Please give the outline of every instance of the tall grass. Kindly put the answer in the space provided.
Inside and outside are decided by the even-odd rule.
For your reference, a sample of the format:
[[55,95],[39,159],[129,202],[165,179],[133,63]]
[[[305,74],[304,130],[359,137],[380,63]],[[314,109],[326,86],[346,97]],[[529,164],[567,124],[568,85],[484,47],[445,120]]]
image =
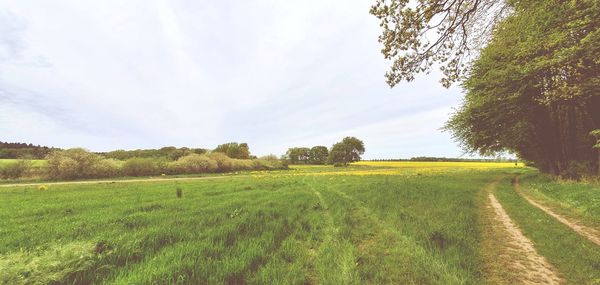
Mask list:
[[[480,283],[476,208],[472,202],[479,186],[486,184],[487,174],[465,171],[461,176],[430,175],[420,176],[367,176],[325,175],[319,176],[269,175],[258,177],[232,177],[226,180],[195,182],[155,182],[129,184],[53,185],[47,192],[24,187],[0,191],[0,250],[4,264],[17,259],[36,255],[39,249],[51,249],[51,244],[68,245],[79,241],[93,246],[84,266],[75,268],[66,275],[59,268],[72,268],[68,260],[59,261],[56,269],[45,269],[44,275],[56,274],[62,283],[174,284],[375,284],[422,283],[437,284]],[[0,283],[16,280],[25,283],[38,278],[39,274],[28,275],[17,271],[3,276]],[[184,198],[180,199],[172,192],[177,186],[186,189]],[[443,246],[430,238],[437,232],[446,241]]]
[[[52,282],[67,284],[108,283],[113,284],[485,284],[480,233],[484,230],[479,221],[481,190],[498,176],[515,170],[491,167],[487,169],[453,168],[431,171],[421,168],[398,168],[395,172],[376,166],[351,167],[343,171],[329,167],[304,167],[285,172],[269,172],[211,180],[91,184],[51,185],[47,191],[39,191],[33,187],[13,187],[0,190],[0,269],[11,266],[9,270],[0,270],[0,284],[29,284],[52,275]],[[573,283],[585,284],[597,279],[598,253],[593,245],[526,203],[515,194],[507,180],[497,190],[498,198],[514,220],[534,242],[537,249]],[[179,198],[177,188],[186,190]]]

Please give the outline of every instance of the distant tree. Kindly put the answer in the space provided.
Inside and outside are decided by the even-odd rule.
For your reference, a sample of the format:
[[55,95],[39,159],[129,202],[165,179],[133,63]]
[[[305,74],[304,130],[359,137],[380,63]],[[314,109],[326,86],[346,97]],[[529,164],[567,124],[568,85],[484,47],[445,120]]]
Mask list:
[[292,148],[289,148],[287,152],[286,151],[286,155],[287,161],[288,159],[291,164],[305,164],[309,162],[310,154],[310,149],[305,147],[296,147]]
[[215,152],[223,153],[231,158],[244,159],[248,159],[250,158],[250,154],[249,147],[247,143],[243,143],[231,142],[232,143],[227,143],[219,145],[214,151]]
[[314,164],[325,164],[327,161],[329,153],[327,147],[323,146],[315,146],[310,149],[309,154],[309,163]]
[[121,160],[125,160],[133,158],[164,158],[171,161],[175,161],[180,158],[187,155],[193,153],[200,154],[204,154],[208,151],[206,149],[194,148],[191,149],[186,147],[178,148],[170,146],[168,147],[163,147],[159,149],[148,149],[126,150],[117,150],[104,153],[98,153],[103,155],[107,158],[111,158]]
[[329,153],[328,162],[337,165],[346,165],[352,162],[359,161],[361,157],[360,156],[365,152],[364,144],[362,141],[354,137],[345,137],[341,142],[335,143]]
[[240,156],[237,158],[244,159],[250,159],[251,157],[249,147],[247,143],[240,143],[239,147],[240,149]]

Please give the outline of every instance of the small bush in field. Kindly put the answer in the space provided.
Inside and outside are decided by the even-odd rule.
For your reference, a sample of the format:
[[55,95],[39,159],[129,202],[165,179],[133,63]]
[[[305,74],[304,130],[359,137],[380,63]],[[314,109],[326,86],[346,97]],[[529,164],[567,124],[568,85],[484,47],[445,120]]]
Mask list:
[[44,191],[48,190],[48,186],[46,185],[40,185],[39,187],[38,185],[38,190],[43,191]]
[[183,194],[183,189],[179,187],[177,187],[176,190],[176,194],[177,198],[182,198]]

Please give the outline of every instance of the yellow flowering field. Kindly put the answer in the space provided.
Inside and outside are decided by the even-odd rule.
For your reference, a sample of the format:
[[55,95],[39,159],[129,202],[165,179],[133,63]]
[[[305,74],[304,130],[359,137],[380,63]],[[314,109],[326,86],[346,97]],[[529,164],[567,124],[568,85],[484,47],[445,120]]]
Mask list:
[[402,161],[362,161],[351,164],[354,165],[377,166],[382,167],[405,168],[472,168],[479,169],[502,168],[507,168],[524,167],[524,163],[517,163],[517,165],[512,162],[424,162]]

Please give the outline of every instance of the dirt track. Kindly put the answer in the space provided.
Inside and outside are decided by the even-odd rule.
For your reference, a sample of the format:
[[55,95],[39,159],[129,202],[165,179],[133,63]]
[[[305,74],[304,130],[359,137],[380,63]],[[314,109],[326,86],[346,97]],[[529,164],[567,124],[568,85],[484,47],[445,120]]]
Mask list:
[[497,182],[489,185],[486,192],[488,200],[486,212],[488,216],[483,218],[489,221],[488,227],[492,227],[488,232],[488,243],[491,243],[495,250],[496,256],[491,256],[489,261],[495,264],[490,270],[489,274],[498,276],[498,281],[506,282],[508,284],[512,283],[525,284],[561,284],[562,280],[558,276],[556,269],[551,265],[547,261],[544,257],[537,253],[533,244],[521,231],[514,223],[495,196],[493,192]]
[[514,183],[515,191],[523,198],[529,203],[543,211],[557,220],[562,223],[569,227],[580,235],[586,238],[596,244],[600,246],[600,231],[583,225],[578,221],[572,220],[574,219],[569,219],[556,213],[549,208],[535,201],[529,197],[521,190],[518,178],[515,178]]

